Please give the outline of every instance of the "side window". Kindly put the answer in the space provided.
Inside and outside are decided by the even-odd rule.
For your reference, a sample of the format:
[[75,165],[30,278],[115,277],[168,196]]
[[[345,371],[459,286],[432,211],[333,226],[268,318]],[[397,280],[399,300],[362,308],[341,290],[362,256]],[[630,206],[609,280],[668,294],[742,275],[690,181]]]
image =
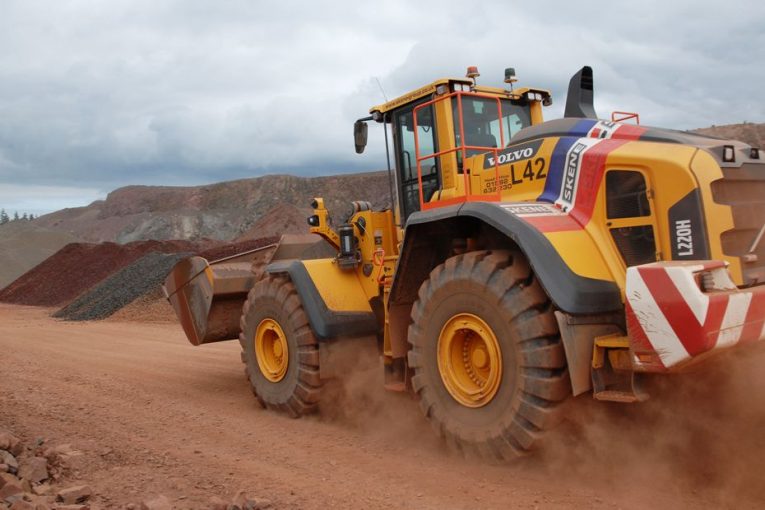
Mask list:
[[606,180],[607,202],[607,215],[608,219],[651,216],[647,193],[647,188],[645,178],[641,172],[620,170],[612,170],[607,173]]
[[[486,147],[488,149],[497,147],[500,141],[499,118],[499,110],[495,100],[477,97],[462,96],[462,119],[466,146]],[[456,100],[452,103],[453,120],[455,127],[455,146],[461,146],[461,137],[459,125],[459,114],[457,110],[458,104]],[[486,150],[478,149],[467,149],[465,156],[468,157],[486,152]]]
[[[530,124],[528,121],[524,122],[519,114],[510,112],[506,113],[506,108],[513,107],[509,103],[509,101],[503,101],[503,116],[502,120],[503,128],[503,134],[505,138],[505,146],[509,145],[509,140],[523,128]],[[489,132],[495,135],[498,141],[500,138],[500,133],[501,133],[499,125],[500,121],[497,119],[490,122]]]
[[[504,138],[504,146],[509,145],[510,139],[522,129],[531,125],[529,105],[522,106],[508,99],[500,99],[501,109],[501,117],[497,105],[496,100],[479,97],[462,96],[462,111],[466,145],[492,148],[499,147]],[[457,102],[453,101],[452,109],[455,128],[455,145],[460,146],[459,118],[457,110]],[[483,152],[474,149],[468,151],[468,156]]]
[[657,257],[657,250],[654,226],[647,183],[644,174],[638,171],[616,170],[609,170],[606,175],[606,214],[612,238],[627,267],[654,262]]
[[[402,219],[404,223],[410,214],[420,210],[419,185],[417,171],[417,156],[415,148],[415,133],[413,109],[411,106],[394,114],[396,133],[396,139],[398,150],[397,158]],[[425,107],[417,111],[417,139],[420,157],[431,155],[436,152],[436,139],[432,111],[432,107]],[[436,157],[421,160],[424,201],[429,200],[433,194],[439,187],[438,162]]]

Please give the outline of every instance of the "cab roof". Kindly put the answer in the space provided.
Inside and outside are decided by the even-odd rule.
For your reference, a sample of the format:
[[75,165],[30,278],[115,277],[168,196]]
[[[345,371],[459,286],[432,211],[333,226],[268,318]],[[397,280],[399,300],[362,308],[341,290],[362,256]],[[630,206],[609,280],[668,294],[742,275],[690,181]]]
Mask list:
[[[387,102],[370,108],[369,112],[372,114],[377,113],[383,114],[404,105],[434,94],[439,86],[444,85],[454,86],[459,85],[469,86],[473,85],[473,81],[468,78],[442,78],[434,81],[429,84],[402,95]],[[533,89],[525,87],[517,88],[512,91],[497,87],[493,87],[478,85],[474,87],[475,92],[507,97],[511,99],[521,99],[523,95],[530,91],[540,92],[549,97],[549,91],[538,89]]]

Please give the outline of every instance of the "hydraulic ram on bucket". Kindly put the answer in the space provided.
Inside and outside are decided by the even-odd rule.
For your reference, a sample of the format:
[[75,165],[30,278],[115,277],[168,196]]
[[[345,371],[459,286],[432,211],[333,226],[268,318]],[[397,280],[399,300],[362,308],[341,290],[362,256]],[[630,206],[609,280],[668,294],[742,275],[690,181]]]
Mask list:
[[249,291],[262,274],[266,265],[275,260],[311,258],[322,255],[322,239],[314,235],[284,235],[278,243],[210,262],[202,257],[194,256],[179,261],[167,276],[163,287],[165,294],[175,311],[190,343],[197,345],[239,338],[240,320],[243,305]]

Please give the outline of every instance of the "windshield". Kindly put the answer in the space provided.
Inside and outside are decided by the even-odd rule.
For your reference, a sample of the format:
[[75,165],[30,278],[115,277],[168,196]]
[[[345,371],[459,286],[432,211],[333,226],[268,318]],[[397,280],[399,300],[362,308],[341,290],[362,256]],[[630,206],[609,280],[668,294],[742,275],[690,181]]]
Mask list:
[[[465,140],[465,145],[494,148],[508,145],[511,138],[523,128],[531,125],[529,108],[515,103],[509,99],[500,99],[501,117],[495,99],[463,95],[461,99]],[[459,118],[457,110],[457,101],[455,100],[452,107],[455,130],[455,140],[456,146],[462,145],[460,138]],[[469,155],[480,151],[467,151]]]

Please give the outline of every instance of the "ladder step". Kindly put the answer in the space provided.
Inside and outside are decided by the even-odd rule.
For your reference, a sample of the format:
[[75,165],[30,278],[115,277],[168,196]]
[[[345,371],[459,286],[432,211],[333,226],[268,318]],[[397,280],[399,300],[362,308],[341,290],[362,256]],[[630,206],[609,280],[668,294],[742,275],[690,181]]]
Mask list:
[[643,394],[625,391],[605,390],[594,393],[593,395],[596,400],[605,401],[609,401],[626,403],[641,402],[647,400],[648,396]]
[[384,388],[389,391],[402,392],[406,391],[406,386],[405,382],[401,382],[395,381],[397,382],[389,382],[384,384]]

